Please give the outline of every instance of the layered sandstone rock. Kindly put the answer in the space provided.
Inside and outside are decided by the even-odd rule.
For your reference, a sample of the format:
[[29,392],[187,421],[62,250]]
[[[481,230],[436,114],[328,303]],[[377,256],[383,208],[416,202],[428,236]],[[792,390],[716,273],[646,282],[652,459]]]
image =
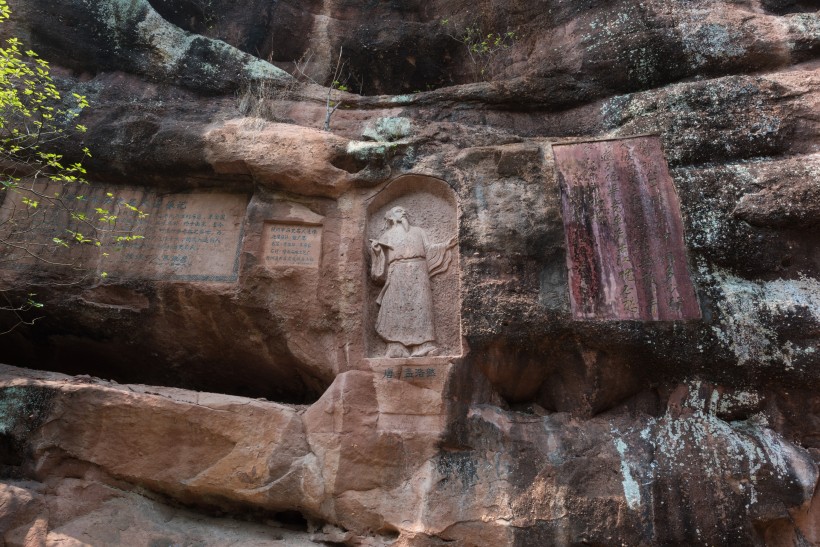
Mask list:
[[[455,379],[467,380],[469,374],[459,362],[449,380],[402,380],[365,372],[343,372],[320,400],[309,408],[175,389],[126,385],[5,367],[2,372],[3,434],[8,472],[25,474],[40,482],[13,482],[5,485],[6,542],[27,544],[19,538],[43,537],[49,543],[77,533],[88,543],[137,541],[144,544],[182,534],[187,542],[213,525],[230,538],[265,533],[256,525],[205,521],[194,527],[184,513],[121,491],[125,488],[165,495],[167,500],[217,510],[266,515],[267,520],[302,523],[303,538],[351,543],[422,545],[444,540],[466,545],[509,544],[595,544],[751,543],[760,538],[816,542],[814,488],[819,471],[809,452],[787,441],[767,424],[765,412],[745,421],[734,418],[760,404],[754,393],[725,391],[699,382],[681,386],[667,394],[668,407],[655,417],[645,411],[652,403],[635,404],[631,415],[611,415],[580,421],[564,413],[537,415],[503,410],[487,402],[460,400]],[[119,506],[126,527],[98,521]],[[179,515],[180,522],[156,523],[156,511]],[[152,523],[134,537],[141,522]],[[207,538],[208,545],[224,540]]]
[[[451,540],[465,545],[670,544],[818,544],[817,460],[820,315],[819,189],[820,22],[815,1],[673,2],[415,2],[364,4],[345,2],[197,2],[185,0],[54,2],[14,0],[7,35],[15,35],[52,62],[60,88],[87,95],[94,106],[81,120],[89,127],[93,183],[102,190],[153,192],[165,204],[177,195],[239,196],[247,204],[229,281],[135,274],[61,287],[62,273],[34,266],[3,274],[32,283],[49,310],[45,319],[0,338],[0,360],[23,367],[106,378],[126,385],[8,367],[2,371],[2,458],[6,474],[0,527],[10,545],[83,541],[93,544],[209,541],[213,544],[324,541],[358,544],[432,545]],[[570,310],[565,232],[553,144],[643,134],[659,135],[680,202],[690,270],[703,318],[684,322],[574,321]],[[368,279],[368,243],[382,222],[374,212],[412,189],[440,185],[452,194],[458,239],[449,285],[433,288],[440,315],[460,309],[460,343],[449,343],[443,356],[396,362],[373,352],[376,285]],[[309,265],[271,266],[272,234],[298,226],[321,227]],[[488,33],[514,31],[517,37],[480,78],[458,36],[471,24]],[[352,70],[351,93],[331,92],[332,101],[342,101],[324,132],[330,72],[340,47]],[[243,93],[267,84],[263,120],[242,115]],[[309,50],[314,84],[294,81],[286,72]],[[255,523],[200,518],[192,510],[240,516]],[[423,228],[442,235],[433,217]]]

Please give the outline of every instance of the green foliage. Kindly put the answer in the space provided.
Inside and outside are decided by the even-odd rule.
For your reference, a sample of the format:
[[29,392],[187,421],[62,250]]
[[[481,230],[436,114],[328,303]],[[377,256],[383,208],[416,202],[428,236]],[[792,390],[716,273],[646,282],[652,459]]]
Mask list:
[[463,45],[471,63],[474,76],[476,80],[490,80],[493,75],[493,63],[498,58],[499,54],[511,48],[518,39],[517,33],[513,30],[486,32],[477,22],[460,28],[448,19],[443,19],[439,22],[447,31],[449,36]]
[[[134,218],[142,218],[146,215],[135,206],[109,193],[91,210],[82,188],[87,185],[84,161],[92,156],[87,147],[81,147],[75,155],[80,159],[70,161],[55,149],[70,142],[80,142],[87,128],[76,121],[89,104],[86,96],[74,93],[67,97],[61,94],[51,76],[49,64],[30,49],[26,49],[18,38],[12,37],[0,45],[0,202],[4,205],[0,215],[0,255],[5,262],[45,261],[54,264],[80,267],[70,259],[72,254],[59,254],[56,250],[80,247],[99,248],[141,238],[129,231],[117,230],[117,221],[123,212]],[[23,301],[11,302],[8,292],[19,291],[20,287],[0,286],[0,310],[18,312],[42,307],[29,292]],[[8,20],[11,12],[6,0],[0,0],[0,25]],[[53,233],[57,226],[64,226],[62,233]]]

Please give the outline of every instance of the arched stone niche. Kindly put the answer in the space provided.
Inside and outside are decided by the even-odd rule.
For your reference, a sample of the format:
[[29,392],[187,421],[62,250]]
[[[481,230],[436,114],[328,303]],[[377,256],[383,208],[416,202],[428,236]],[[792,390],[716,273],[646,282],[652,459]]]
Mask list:
[[[460,279],[458,233],[459,208],[455,192],[443,181],[433,177],[417,175],[404,175],[390,182],[368,201],[366,231],[364,240],[366,257],[365,276],[366,298],[364,314],[366,355],[370,358],[456,357],[462,355],[460,313]],[[404,211],[407,224],[397,221],[398,207]],[[433,352],[426,340],[433,331]]]

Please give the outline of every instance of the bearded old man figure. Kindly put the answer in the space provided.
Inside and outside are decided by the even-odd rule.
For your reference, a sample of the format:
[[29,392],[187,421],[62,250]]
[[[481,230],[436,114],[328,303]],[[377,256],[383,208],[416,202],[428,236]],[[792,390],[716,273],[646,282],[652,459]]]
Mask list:
[[455,235],[445,243],[431,244],[424,230],[410,225],[405,210],[401,207],[395,207],[386,212],[385,219],[388,227],[377,240],[370,240],[371,276],[375,281],[385,284],[376,302],[380,307],[375,328],[380,337],[387,342],[386,357],[417,357],[434,354],[437,350],[434,321],[434,314],[430,278],[447,270],[451,260],[451,250],[456,244]]

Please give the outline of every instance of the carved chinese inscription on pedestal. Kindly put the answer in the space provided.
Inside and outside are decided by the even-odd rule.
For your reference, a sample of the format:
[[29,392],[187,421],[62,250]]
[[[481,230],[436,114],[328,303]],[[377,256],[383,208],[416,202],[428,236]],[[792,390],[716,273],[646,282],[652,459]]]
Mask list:
[[566,233],[570,296],[573,315],[575,319],[594,319],[660,321],[698,319],[702,316],[687,266],[679,201],[657,137],[637,137],[617,140],[577,143],[553,146],[562,198],[562,210]]
[[266,267],[271,268],[286,266],[297,266],[318,268],[321,255],[321,249],[322,227],[315,225],[306,225],[277,222],[269,222],[265,224],[263,250],[263,260]]

